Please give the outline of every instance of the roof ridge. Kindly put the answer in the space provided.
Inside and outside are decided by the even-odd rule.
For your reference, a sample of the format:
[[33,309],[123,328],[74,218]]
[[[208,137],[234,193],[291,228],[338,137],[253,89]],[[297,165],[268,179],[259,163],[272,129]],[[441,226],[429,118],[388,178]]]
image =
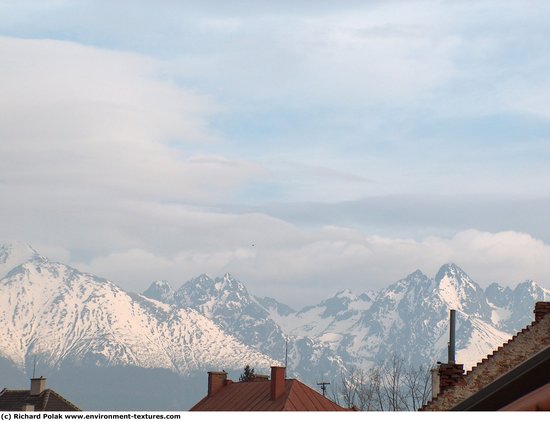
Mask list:
[[[463,375],[460,380],[435,396],[422,406],[419,410],[437,410],[437,406],[446,400],[448,395],[451,402],[456,399],[460,399],[460,389],[464,387],[466,391],[475,384],[483,383],[487,386],[504,374],[510,371],[521,362],[517,360],[522,357],[523,361],[549,347],[547,342],[549,338],[547,334],[544,330],[550,320],[550,312],[537,319],[536,319],[516,333],[506,342],[489,354]],[[492,364],[496,357],[502,358],[502,362],[498,360]],[[532,347],[523,347],[532,343]],[[520,350],[519,357],[516,351]],[[519,345],[516,347],[512,346],[515,344]]]
[[78,410],[82,410],[80,408],[55,391],[53,390],[48,390],[52,393],[59,399],[70,405]]
[[532,323],[521,329],[521,331],[517,332],[511,338],[489,354],[469,370],[464,374],[464,378],[478,372],[480,367],[482,367],[487,362],[491,360],[496,356],[506,352],[506,347],[511,344],[515,342],[518,336],[522,336],[526,333],[530,331],[533,326],[539,323],[539,321],[533,321]]
[[46,409],[50,394],[51,389],[47,389],[43,391],[44,399],[42,405],[42,409],[39,410],[44,411],[46,410]]
[[[293,379],[285,379],[285,389],[283,405],[282,411],[288,410],[292,410],[288,408],[292,405],[290,399],[291,394],[295,388],[296,383],[293,381],[297,381],[298,380],[291,378]],[[288,388],[286,388],[286,384],[287,385],[286,381],[289,381],[288,386]]]
[[12,389],[4,388],[2,391],[2,393],[5,392],[9,393],[14,392],[30,392],[30,390],[28,389]]

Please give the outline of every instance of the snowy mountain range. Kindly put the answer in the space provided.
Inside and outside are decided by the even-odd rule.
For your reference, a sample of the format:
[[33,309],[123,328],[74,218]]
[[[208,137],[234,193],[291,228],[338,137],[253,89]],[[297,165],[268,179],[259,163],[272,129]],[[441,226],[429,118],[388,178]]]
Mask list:
[[[368,368],[398,354],[409,365],[431,365],[437,360],[445,360],[448,337],[448,317],[450,309],[457,309],[457,360],[468,368],[509,339],[517,331],[531,322],[534,303],[539,300],[550,300],[550,292],[531,281],[522,282],[513,289],[495,284],[483,289],[455,264],[445,264],[433,279],[417,271],[378,292],[366,292],[359,295],[344,290],[318,304],[297,311],[271,298],[259,298],[250,294],[243,283],[228,274],[215,279],[203,274],[174,290],[167,281],[156,281],[142,294],[126,292],[111,281],[81,272],[66,265],[48,260],[26,244],[0,244],[0,370],[10,365],[28,374],[36,358],[43,368],[59,378],[61,373],[94,373],[93,367],[110,376],[125,367],[141,378],[154,376],[160,385],[185,385],[186,397],[179,397],[177,391],[171,391],[174,408],[186,409],[205,393],[206,388],[184,380],[206,380],[206,370],[238,371],[247,363],[259,373],[267,371],[270,365],[288,363],[288,374],[313,385],[318,381],[336,379],[344,369],[353,367]],[[114,400],[113,408],[121,409],[121,401]],[[88,408],[103,408],[89,401]],[[131,394],[126,408],[133,404]],[[142,400],[141,405],[153,408]],[[158,381],[170,378],[171,382]]]

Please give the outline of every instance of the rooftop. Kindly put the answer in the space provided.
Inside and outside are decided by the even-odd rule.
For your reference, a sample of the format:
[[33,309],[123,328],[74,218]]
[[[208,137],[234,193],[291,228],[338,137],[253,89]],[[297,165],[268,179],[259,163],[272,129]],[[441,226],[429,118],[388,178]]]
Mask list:
[[[225,378],[226,373],[209,373],[209,394],[189,410],[196,411],[344,411],[349,410],[338,405],[296,379],[284,379],[284,368],[273,366],[271,380],[265,378],[257,378],[253,381],[243,382],[233,382]],[[216,384],[215,376],[221,382]]]

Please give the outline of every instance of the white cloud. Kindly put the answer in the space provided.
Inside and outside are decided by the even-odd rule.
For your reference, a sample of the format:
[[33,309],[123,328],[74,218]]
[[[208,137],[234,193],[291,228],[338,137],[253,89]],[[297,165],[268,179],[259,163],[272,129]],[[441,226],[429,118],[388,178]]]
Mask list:
[[207,129],[206,120],[220,109],[211,99],[181,88],[162,76],[165,63],[140,55],[112,52],[62,41],[0,38],[0,53],[4,59],[0,72],[2,83],[0,90],[0,152],[1,178],[4,183],[35,191],[48,189],[52,194],[83,191],[102,193],[100,200],[110,200],[121,196],[150,198],[160,200],[193,200],[206,201],[213,197],[218,198],[263,170],[258,165],[217,155],[196,156],[185,151],[190,147],[218,141]]
[[[181,74],[206,83],[211,87],[240,100],[245,92],[247,103],[255,104],[259,101],[268,101],[272,104],[291,101],[291,106],[304,107],[321,104],[333,107],[367,105],[417,100],[426,96],[453,77],[456,72],[451,58],[458,41],[454,36],[445,34],[440,28],[433,29],[421,13],[407,15],[410,21],[396,20],[395,9],[388,10],[363,10],[325,15],[267,15],[251,16],[241,19],[238,26],[231,26],[232,34],[218,40],[216,32],[208,34],[204,42],[206,52],[196,51],[186,54],[181,66]],[[206,19],[197,23],[200,29],[213,20]],[[223,49],[211,47],[222,43]]]
[[467,229],[449,238],[432,236],[419,240],[379,236],[367,236],[360,231],[338,227],[327,227],[316,230],[304,230],[263,214],[233,215],[191,210],[175,206],[168,208],[157,208],[157,212],[142,210],[143,214],[124,228],[126,236],[131,237],[130,228],[138,226],[138,221],[150,214],[156,225],[156,230],[143,230],[132,235],[138,236],[143,249],[121,247],[118,252],[108,252],[87,262],[74,262],[77,267],[111,278],[131,289],[142,291],[156,278],[168,279],[176,288],[189,279],[202,273],[218,276],[230,272],[245,283],[253,294],[269,295],[296,306],[306,305],[327,297],[344,288],[349,288],[358,293],[372,289],[381,289],[419,268],[433,278],[441,264],[454,261],[483,286],[495,281],[505,285],[512,285],[530,278],[548,287],[550,266],[550,246],[528,234],[510,231],[493,233]]
[[[267,294],[292,302],[311,303],[347,286],[358,292],[383,287],[419,267],[431,276],[443,262],[454,261],[482,284],[497,280],[509,284],[529,278],[548,284],[549,245],[524,232],[502,231],[512,226],[505,215],[485,210],[485,221],[480,220],[478,199],[459,208],[476,215],[454,226],[444,224],[433,208],[404,206],[376,208],[382,216],[373,222],[362,209],[357,219],[376,228],[378,220],[393,228],[395,236],[372,236],[358,230],[331,227],[307,230],[263,214],[231,214],[215,204],[231,203],[236,207],[233,193],[252,180],[297,201],[353,199],[369,193],[416,192],[419,185],[426,193],[542,191],[541,176],[529,155],[525,171],[518,171],[515,162],[499,159],[500,146],[484,151],[473,146],[467,159],[454,156],[445,137],[426,147],[419,134],[434,116],[488,115],[520,111],[547,117],[550,113],[544,99],[549,87],[543,46],[547,26],[536,9],[517,5],[503,12],[490,1],[476,7],[443,3],[374,2],[342,11],[339,6],[315,15],[305,6],[276,13],[241,7],[236,17],[226,5],[221,13],[203,12],[150,16],[136,5],[128,25],[118,25],[123,6],[111,18],[99,19],[105,5],[91,7],[83,25],[78,25],[79,8],[37,23],[36,34],[67,31],[69,37],[113,44],[117,49],[145,47],[170,61],[54,40],[0,38],[0,195],[2,202],[0,237],[25,239],[47,254],[113,280],[131,290],[143,290],[154,278],[166,278],[176,284],[205,271],[215,276],[229,270],[248,284],[254,293]],[[228,121],[230,136],[249,135],[227,147],[209,128],[210,117],[223,112],[216,99],[175,83],[184,79],[235,106]],[[541,219],[518,228],[534,234],[546,233]],[[265,168],[242,157],[260,156],[273,177],[257,181]],[[249,130],[250,109],[268,121]],[[452,233],[467,227],[482,227],[491,231],[466,230],[444,238],[441,227]],[[522,22],[534,23],[535,31],[524,37]],[[508,41],[526,46],[524,58]],[[346,224],[346,220],[330,216],[321,221]],[[403,240],[405,229],[423,236]],[[545,148],[532,148],[541,162]],[[424,237],[432,228],[439,236]],[[219,152],[233,148],[232,157]],[[316,218],[314,209],[304,220]],[[65,17],[70,26],[58,26]],[[488,136],[481,143],[496,142]],[[496,227],[486,220],[500,220]],[[513,18],[523,10],[517,24]]]

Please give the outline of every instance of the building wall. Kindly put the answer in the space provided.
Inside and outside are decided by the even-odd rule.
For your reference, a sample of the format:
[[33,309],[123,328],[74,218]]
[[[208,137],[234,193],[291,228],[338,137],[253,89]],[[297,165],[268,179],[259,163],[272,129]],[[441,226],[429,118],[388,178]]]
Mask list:
[[420,410],[448,410],[469,397],[492,382],[497,378],[509,371],[549,345],[550,345],[550,314],[529,326],[516,335],[503,346],[498,348],[494,353],[486,358],[470,371],[454,386],[445,391]]

